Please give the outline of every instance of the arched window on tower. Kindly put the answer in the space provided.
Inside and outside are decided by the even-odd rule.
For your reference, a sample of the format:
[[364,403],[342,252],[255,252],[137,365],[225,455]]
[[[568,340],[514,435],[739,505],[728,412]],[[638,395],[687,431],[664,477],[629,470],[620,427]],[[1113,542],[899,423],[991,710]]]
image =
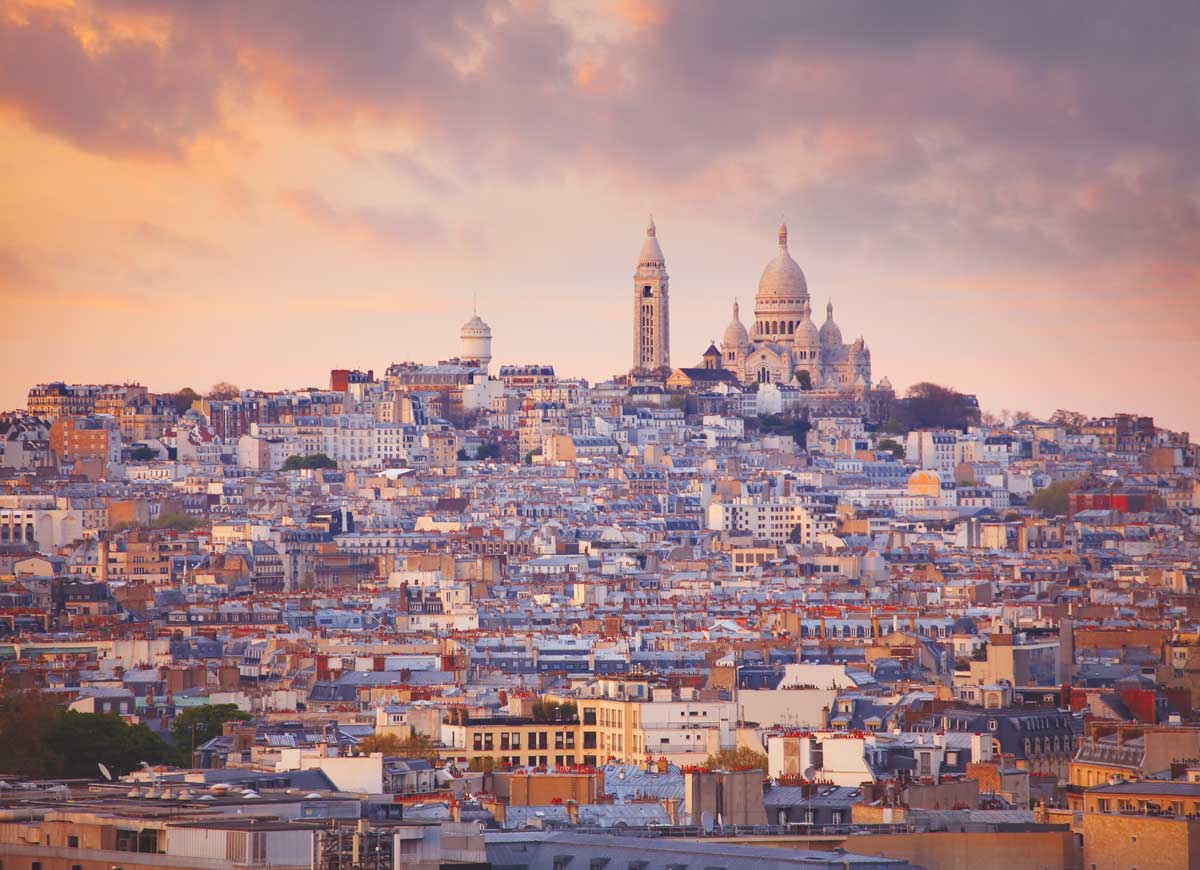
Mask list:
[[652,289],[650,285],[644,285],[642,292],[644,298],[650,298],[652,295]]

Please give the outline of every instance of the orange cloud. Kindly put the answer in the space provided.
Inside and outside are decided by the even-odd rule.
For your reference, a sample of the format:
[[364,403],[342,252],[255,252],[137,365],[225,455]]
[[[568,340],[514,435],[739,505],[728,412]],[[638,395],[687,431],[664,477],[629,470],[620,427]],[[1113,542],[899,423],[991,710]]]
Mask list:
[[620,18],[640,28],[654,28],[662,23],[664,16],[661,6],[653,0],[617,0],[612,5],[613,12]]

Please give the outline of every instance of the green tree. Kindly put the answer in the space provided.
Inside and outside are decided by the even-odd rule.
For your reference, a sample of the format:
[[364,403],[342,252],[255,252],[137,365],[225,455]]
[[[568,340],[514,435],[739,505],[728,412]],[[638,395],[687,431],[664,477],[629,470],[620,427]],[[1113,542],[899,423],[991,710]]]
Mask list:
[[1078,485],[1081,481],[1074,479],[1068,479],[1053,483],[1035,493],[1029,500],[1029,505],[1034,508],[1049,516],[1067,515],[1069,508],[1069,495]]
[[177,414],[182,415],[192,408],[194,403],[202,398],[200,394],[190,387],[185,387],[175,394],[173,398],[175,409]]
[[206,524],[203,520],[178,511],[161,514],[150,523],[152,529],[169,529],[177,531],[191,531]]
[[501,458],[501,448],[499,444],[495,442],[486,442],[481,445],[476,454],[476,459],[481,460],[488,460],[490,459],[497,460]]
[[1049,422],[1054,425],[1063,427],[1066,431],[1072,434],[1079,434],[1081,430],[1087,423],[1089,419],[1087,415],[1080,412],[1063,409],[1058,409],[1049,417]]
[[894,420],[897,428],[885,427],[886,431],[907,431],[917,428],[953,428],[961,430],[980,422],[980,410],[974,398],[950,388],[928,382],[922,382],[911,387],[904,398],[896,403],[890,423]]
[[153,765],[170,760],[170,748],[164,740],[144,725],[130,725],[114,714],[94,714],[66,710],[47,695],[36,692],[20,692],[0,695],[0,746],[4,747],[2,766],[4,772],[32,778],[99,778],[98,764],[103,763],[116,775],[124,775],[144,761]]
[[807,435],[811,425],[807,417],[790,414],[770,414],[756,417],[756,424],[758,431],[762,434],[790,435],[799,447],[803,447],[806,443]]
[[171,757],[171,749],[165,741],[143,724],[129,725],[116,714],[100,714],[65,711],[47,737],[51,749],[63,759],[61,775],[68,778],[98,778],[99,764],[103,763],[115,775],[125,775],[144,762],[152,765],[167,762]]
[[538,721],[571,721],[577,717],[577,706],[572,702],[561,703],[550,699],[540,699],[533,704],[531,709],[532,717]]
[[227,400],[237,397],[241,391],[239,387],[227,381],[220,381],[212,385],[206,398],[213,400]]
[[150,461],[156,459],[158,455],[157,451],[150,447],[143,445],[139,445],[132,448],[130,452],[131,461],[140,462]]
[[747,747],[739,747],[732,750],[723,750],[707,758],[705,764],[709,769],[742,770],[750,770],[758,768],[766,772],[768,768],[768,756],[764,753],[758,752]]
[[895,440],[891,438],[884,438],[879,440],[876,446],[878,450],[890,452],[896,459],[902,459],[906,453],[905,447]]
[[364,755],[376,752],[403,758],[424,759],[435,765],[440,761],[440,753],[433,740],[427,736],[416,734],[406,739],[394,734],[371,734],[361,739],[356,746],[357,751]]
[[809,391],[813,389],[813,384],[810,372],[806,369],[801,369],[797,374],[797,380],[802,391]]
[[317,453],[300,456],[300,455],[288,457],[282,466],[285,471],[308,469],[337,469],[337,462],[323,453]]
[[0,696],[0,746],[4,747],[4,759],[0,764],[4,772],[30,778],[43,778],[61,775],[63,760],[49,740],[50,735],[64,711],[47,696],[35,691],[7,693]]
[[209,704],[188,709],[176,716],[172,726],[172,740],[180,757],[185,758],[189,764],[194,748],[223,733],[223,724],[232,721],[249,721],[252,716],[231,704]]

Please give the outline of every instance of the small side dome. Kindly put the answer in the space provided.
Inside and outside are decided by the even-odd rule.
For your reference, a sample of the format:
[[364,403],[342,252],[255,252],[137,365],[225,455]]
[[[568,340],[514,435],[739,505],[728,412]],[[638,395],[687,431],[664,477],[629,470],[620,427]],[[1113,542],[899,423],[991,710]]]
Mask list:
[[826,320],[820,329],[820,339],[823,347],[840,347],[843,342],[841,331],[833,319],[833,308],[832,303],[830,300],[827,305],[827,316]]
[[748,331],[740,320],[739,306],[735,299],[733,306],[733,314],[732,319],[724,332],[723,341],[724,347],[732,349],[743,348],[749,345],[750,341]]
[[802,319],[796,326],[792,339],[793,343],[798,347],[814,348],[820,345],[821,341],[820,333],[811,319],[811,308],[806,300],[802,308]]

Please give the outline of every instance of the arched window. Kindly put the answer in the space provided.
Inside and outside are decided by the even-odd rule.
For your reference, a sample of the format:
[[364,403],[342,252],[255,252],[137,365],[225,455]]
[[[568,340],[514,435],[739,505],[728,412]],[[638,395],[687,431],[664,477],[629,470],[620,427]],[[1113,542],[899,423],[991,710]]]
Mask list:
[[789,321],[788,326],[788,335],[794,334],[795,321]]
[[652,295],[652,289],[650,285],[644,285],[642,292],[644,298],[650,298]]

